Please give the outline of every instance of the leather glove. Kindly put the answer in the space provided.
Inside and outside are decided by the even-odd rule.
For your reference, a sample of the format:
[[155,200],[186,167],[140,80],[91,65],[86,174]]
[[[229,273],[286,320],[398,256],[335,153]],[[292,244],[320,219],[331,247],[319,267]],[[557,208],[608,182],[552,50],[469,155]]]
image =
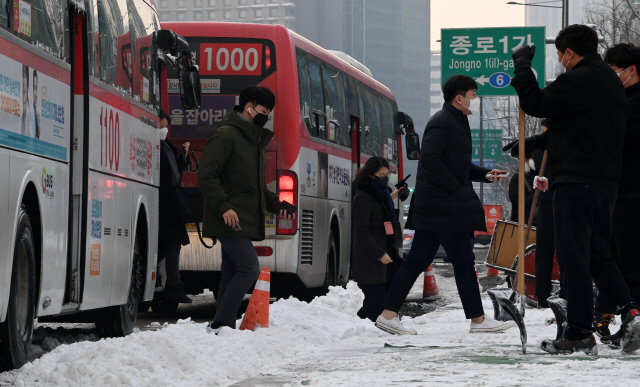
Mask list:
[[519,140],[515,140],[506,145],[502,148],[502,151],[505,152],[510,150],[510,155],[515,158],[519,157],[518,156],[519,146]]
[[536,48],[535,45],[524,45],[512,53],[512,57],[516,64],[521,63],[531,63],[534,57]]
[[533,188],[535,189],[539,189],[544,192],[548,190],[549,186],[548,178],[544,177],[535,176],[534,181]]

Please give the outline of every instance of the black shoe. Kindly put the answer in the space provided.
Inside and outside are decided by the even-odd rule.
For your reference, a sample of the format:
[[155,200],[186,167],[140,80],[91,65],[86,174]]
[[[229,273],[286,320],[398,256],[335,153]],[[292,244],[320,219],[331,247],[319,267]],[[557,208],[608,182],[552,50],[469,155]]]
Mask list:
[[620,341],[622,337],[622,332],[623,334],[622,328],[615,333],[610,335],[600,337],[600,341],[604,344],[609,344],[613,341],[618,341],[618,346]]
[[626,353],[631,353],[639,349],[640,349],[640,311],[637,309],[631,309],[626,315],[621,327],[622,335],[621,341],[622,351]]
[[597,345],[594,336],[592,334],[586,338],[581,340],[571,340],[564,338],[557,340],[544,340],[541,344],[541,349],[549,353],[556,354],[570,354],[576,351],[582,351],[589,355],[597,355],[598,353]]
[[174,302],[190,304],[193,302],[184,292],[182,283],[176,285],[168,286],[165,290],[165,299],[170,302]]

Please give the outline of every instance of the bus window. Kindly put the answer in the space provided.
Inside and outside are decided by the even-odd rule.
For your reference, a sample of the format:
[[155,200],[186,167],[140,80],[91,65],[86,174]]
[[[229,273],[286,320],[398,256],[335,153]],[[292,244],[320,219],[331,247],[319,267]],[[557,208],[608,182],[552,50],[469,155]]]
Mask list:
[[296,50],[298,73],[298,78],[300,97],[301,116],[310,135],[317,136],[317,132],[315,133],[312,132],[312,115],[310,110],[311,108],[310,104],[311,100],[309,82],[308,61],[305,53],[300,50]]
[[155,13],[152,8],[143,2],[133,2],[129,1],[128,3],[133,65],[132,66],[132,90],[134,99],[159,109],[160,107],[159,81],[156,56],[153,51],[152,46],[152,34],[159,29],[159,22]]
[[397,155],[398,157],[397,148],[397,135],[395,131],[395,122],[393,106],[391,100],[383,96],[379,96],[380,104],[380,117],[381,137],[383,156],[386,160],[397,161]]
[[345,74],[344,75],[344,86],[347,106],[348,114],[354,116],[359,117],[359,112],[358,89],[355,80],[351,77]]
[[132,49],[130,41],[129,24],[126,0],[98,0],[98,16],[100,68],[99,74],[101,80],[108,84],[118,88],[130,95],[133,72]]
[[327,139],[340,145],[345,146],[350,146],[350,141],[346,111],[345,106],[342,72],[331,66],[323,63],[323,76],[324,86],[325,106],[328,106],[329,111],[326,111],[328,122]]
[[362,127],[363,131],[363,136],[361,139],[361,151],[366,154],[372,156],[383,156],[381,143],[381,138],[379,117],[378,100],[377,95],[370,89],[364,86],[360,88],[360,95],[364,114],[361,118],[363,121]]
[[[25,8],[21,10],[20,15],[21,22],[19,26],[14,26],[20,37],[44,49],[58,58],[63,59],[63,43],[64,39],[63,16],[62,2],[55,0],[31,0],[29,3],[25,2],[20,2],[20,6]],[[3,12],[6,12],[6,1],[2,0]]]
[[0,0],[0,25],[4,26],[5,27],[9,27],[8,10],[8,0]]
[[312,122],[312,132],[317,137],[325,139],[327,138],[326,133],[325,112],[323,90],[323,86],[320,65],[309,61],[309,74],[311,90]]

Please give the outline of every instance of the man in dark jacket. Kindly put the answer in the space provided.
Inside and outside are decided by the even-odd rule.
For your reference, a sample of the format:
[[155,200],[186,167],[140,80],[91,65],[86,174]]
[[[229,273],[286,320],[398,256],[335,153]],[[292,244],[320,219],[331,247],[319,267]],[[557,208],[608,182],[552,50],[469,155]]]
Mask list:
[[443,109],[431,118],[424,132],[415,189],[412,198],[406,227],[416,230],[412,248],[404,264],[399,270],[383,302],[385,309],[375,322],[378,328],[394,334],[417,334],[414,330],[406,329],[398,319],[397,314],[411,288],[420,274],[425,271],[432,262],[441,244],[453,265],[459,294],[467,319],[472,319],[470,332],[496,332],[503,331],[513,326],[513,321],[505,322],[496,321],[485,315],[482,304],[475,271],[472,235],[475,230],[486,231],[484,209],[472,185],[472,181],[488,183],[501,180],[503,171],[486,169],[472,163],[472,141],[467,115],[471,114],[472,101],[476,100],[477,83],[468,76],[457,75],[452,77],[443,85],[444,102]]
[[579,350],[589,353],[598,353],[593,331],[593,305],[592,278],[608,305],[615,306],[624,317],[623,329],[628,330],[626,350],[631,352],[640,346],[640,314],[609,251],[612,222],[611,218],[622,169],[622,157],[626,102],[624,89],[616,74],[597,54],[598,38],[595,31],[585,25],[572,25],[562,29],[555,40],[559,61],[568,70],[542,91],[531,68],[531,64],[535,51],[535,47],[523,46],[514,52],[515,76],[511,83],[517,91],[522,108],[528,114],[535,117],[549,117],[553,126],[547,131],[526,141],[527,152],[537,148],[547,149],[549,161],[553,167],[555,176],[553,201],[556,251],[568,300],[568,322],[563,339],[543,341],[541,349],[553,353],[570,353]]
[[209,326],[209,330],[217,333],[224,325],[235,329],[237,313],[242,299],[258,277],[260,269],[257,255],[251,241],[265,240],[265,212],[272,212],[292,221],[296,208],[291,204],[281,202],[276,194],[268,190],[265,183],[266,161],[265,148],[275,134],[264,127],[275,104],[275,96],[268,88],[252,86],[241,91],[238,105],[224,117],[221,125],[209,138],[202,156],[198,173],[198,183],[204,198],[203,237],[217,237],[222,246],[222,275],[214,320]]
[[[628,102],[624,138],[622,171],[617,198],[612,216],[613,232],[611,246],[611,252],[636,303],[640,303],[640,240],[638,236],[640,232],[640,153],[640,94],[640,48],[627,43],[621,43],[608,49],[604,59],[617,74],[625,89]],[[596,326],[596,333],[602,333],[601,342],[617,342],[618,346],[623,333],[621,329],[615,335],[606,336],[608,323],[607,313],[615,311],[607,308],[602,297],[598,295],[598,301],[596,305],[596,322],[601,326]]]
[[159,260],[165,259],[165,267],[167,276],[164,294],[158,296],[164,296],[164,300],[170,303],[191,303],[192,301],[184,292],[179,273],[179,263],[181,246],[190,244],[183,213],[188,210],[182,206],[185,202],[181,191],[181,177],[184,166],[188,161],[189,142],[183,144],[183,153],[179,154],[176,148],[170,140],[166,138],[168,130],[168,117],[162,110],[159,115],[160,121],[161,144],[160,155],[160,174],[158,252]]

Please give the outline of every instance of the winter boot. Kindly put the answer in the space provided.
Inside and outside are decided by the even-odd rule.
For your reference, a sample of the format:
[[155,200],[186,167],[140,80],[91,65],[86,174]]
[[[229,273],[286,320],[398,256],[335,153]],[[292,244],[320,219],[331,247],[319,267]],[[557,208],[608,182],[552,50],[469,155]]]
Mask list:
[[623,332],[620,328],[616,333],[608,336],[604,336],[600,339],[602,343],[606,344],[613,349],[620,349],[621,345],[621,340]]
[[622,351],[626,353],[631,353],[639,349],[640,349],[640,311],[637,309],[631,309],[626,315],[621,327],[622,335],[621,341]]
[[552,354],[571,354],[577,351],[582,351],[589,355],[597,355],[598,351],[596,341],[594,335],[590,335],[586,338],[581,340],[571,340],[564,338],[557,340],[543,340],[541,344],[541,349]]
[[165,299],[170,302],[174,302],[190,304],[192,301],[184,292],[182,283],[165,287]]
[[610,329],[609,331],[609,326],[614,319],[615,319],[615,315],[612,313],[602,313],[596,308],[594,316],[594,323],[595,331],[596,335],[601,338],[605,336],[610,336],[611,334]]

